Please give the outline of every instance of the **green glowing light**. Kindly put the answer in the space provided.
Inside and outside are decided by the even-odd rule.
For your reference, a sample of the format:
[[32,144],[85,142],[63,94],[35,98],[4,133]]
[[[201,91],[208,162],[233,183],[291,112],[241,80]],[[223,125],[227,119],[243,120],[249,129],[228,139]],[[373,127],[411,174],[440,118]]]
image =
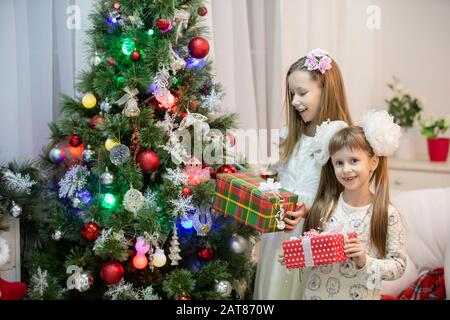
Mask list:
[[135,43],[132,39],[128,38],[126,38],[123,43],[122,47],[122,51],[125,55],[129,56],[133,51],[134,53]]
[[109,193],[108,193],[104,195],[102,202],[102,206],[105,208],[110,209],[114,207],[116,203],[116,198],[113,194]]
[[151,30],[148,30],[148,33],[151,37],[154,33],[154,30],[153,29],[149,29]]
[[118,84],[123,84],[125,80],[124,77],[120,76],[121,77],[117,77],[116,80]]

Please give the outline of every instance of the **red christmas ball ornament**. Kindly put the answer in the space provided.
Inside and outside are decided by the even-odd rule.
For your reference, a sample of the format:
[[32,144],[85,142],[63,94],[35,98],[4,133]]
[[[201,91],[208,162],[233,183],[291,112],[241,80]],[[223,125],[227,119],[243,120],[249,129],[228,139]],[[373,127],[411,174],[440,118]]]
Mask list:
[[138,157],[138,161],[140,166],[145,173],[150,173],[154,172],[159,169],[160,164],[160,160],[158,155],[154,152],[150,150],[146,150],[146,151],[141,152]]
[[136,50],[132,53],[131,52],[130,58],[134,61],[138,61],[141,57],[140,53]]
[[170,23],[169,20],[161,18],[160,18],[156,20],[155,25],[161,30],[165,30],[169,27]]
[[101,229],[96,223],[91,222],[91,223],[85,223],[81,231],[81,234],[85,239],[90,240],[95,240],[99,237],[101,230]]
[[207,40],[205,38],[201,37],[195,37],[190,41],[188,45],[189,51],[191,56],[198,59],[201,59],[207,56],[209,52],[209,44]]
[[77,135],[71,135],[69,138],[69,144],[73,147],[79,147],[82,143],[82,138]]
[[223,165],[216,170],[216,174],[225,173],[236,173],[237,171],[237,169],[232,165],[226,164],[224,165]]
[[214,256],[214,250],[211,248],[203,248],[199,250],[197,254],[198,258],[202,260],[203,261],[207,262],[212,260]]
[[111,56],[111,57],[108,58],[108,62],[111,64],[114,64],[115,62],[115,58]]
[[198,14],[201,16],[205,16],[208,12],[208,9],[205,7],[200,7],[198,10]]
[[94,129],[99,125],[103,124],[104,122],[104,118],[102,116],[98,115],[97,115],[93,117],[92,117],[89,124],[90,128]]
[[121,279],[122,279],[124,274],[124,270],[123,266],[119,263],[115,261],[111,262],[108,262],[103,265],[100,272],[100,275],[104,282],[109,285],[115,284],[119,283]]
[[179,296],[175,299],[178,300],[191,300],[193,299],[189,296],[183,295],[184,296]]
[[186,198],[192,195],[193,194],[192,189],[191,189],[188,187],[183,187],[182,192],[182,196]]
[[115,9],[119,9],[121,6],[122,5],[118,2],[115,2],[113,5],[113,6]]
[[200,93],[202,93],[204,95],[209,95],[210,92],[210,88],[208,87],[204,87],[200,89]]

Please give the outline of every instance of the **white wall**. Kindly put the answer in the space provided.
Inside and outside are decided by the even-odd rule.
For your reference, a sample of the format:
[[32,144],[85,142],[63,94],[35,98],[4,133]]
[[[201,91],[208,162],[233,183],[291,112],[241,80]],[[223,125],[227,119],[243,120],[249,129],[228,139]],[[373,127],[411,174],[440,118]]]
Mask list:
[[[430,1],[418,0],[398,0],[392,1],[380,0],[375,2],[382,10],[382,29],[376,33],[376,53],[375,78],[377,82],[374,88],[374,97],[371,102],[371,106],[384,106],[384,100],[389,93],[388,88],[383,84],[391,79],[391,75],[397,75],[413,95],[420,97],[425,111],[443,115],[450,114],[450,101],[448,97],[450,90],[450,64],[446,60],[450,55],[450,0],[434,0]],[[415,133],[417,144],[418,159],[428,159],[425,139],[416,128]],[[450,131],[447,131],[446,136],[450,136]]]
[[[283,74],[287,70],[290,64],[310,50],[320,47],[329,51],[340,65],[345,81],[352,116],[356,121],[368,110],[374,108],[378,109],[387,108],[384,99],[391,93],[386,84],[392,80],[392,76],[396,75],[410,91],[414,95],[423,99],[425,111],[441,115],[450,114],[450,103],[448,97],[450,90],[450,63],[446,62],[450,54],[450,0],[313,0],[281,0],[280,4],[282,11],[282,56]],[[380,29],[369,29],[366,24],[369,17],[366,9],[372,5],[378,6],[381,14],[381,22]],[[416,130],[418,158],[427,159],[425,140]]]

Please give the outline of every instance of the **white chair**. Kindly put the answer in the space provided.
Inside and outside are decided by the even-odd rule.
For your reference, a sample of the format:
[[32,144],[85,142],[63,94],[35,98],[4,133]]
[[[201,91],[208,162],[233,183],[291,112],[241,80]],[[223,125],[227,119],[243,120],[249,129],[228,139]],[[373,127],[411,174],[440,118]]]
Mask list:
[[381,290],[383,294],[397,296],[417,279],[421,273],[435,269],[440,267],[444,267],[444,277],[446,285],[446,298],[450,300],[450,188],[440,188],[436,189],[427,189],[408,191],[397,193],[391,196],[392,203],[401,213],[405,220],[407,231],[407,252],[408,258],[406,270],[402,277],[393,281],[383,281]]

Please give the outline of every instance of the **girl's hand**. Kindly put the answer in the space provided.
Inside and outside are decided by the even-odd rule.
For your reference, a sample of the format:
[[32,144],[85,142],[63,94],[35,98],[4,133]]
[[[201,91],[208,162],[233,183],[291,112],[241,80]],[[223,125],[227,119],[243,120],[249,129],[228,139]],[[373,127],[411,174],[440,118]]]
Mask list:
[[348,240],[344,246],[344,251],[347,255],[347,257],[354,259],[358,267],[358,268],[362,268],[365,266],[366,262],[366,250],[363,244],[356,238],[351,238],[353,239],[348,239]]
[[285,259],[284,252],[283,252],[279,254],[278,257],[278,262],[282,264],[283,265],[285,265]]
[[297,203],[297,211],[290,211],[286,212],[286,215],[284,219],[285,224],[285,232],[292,232],[305,216],[305,208],[304,203],[300,201],[300,202]]

